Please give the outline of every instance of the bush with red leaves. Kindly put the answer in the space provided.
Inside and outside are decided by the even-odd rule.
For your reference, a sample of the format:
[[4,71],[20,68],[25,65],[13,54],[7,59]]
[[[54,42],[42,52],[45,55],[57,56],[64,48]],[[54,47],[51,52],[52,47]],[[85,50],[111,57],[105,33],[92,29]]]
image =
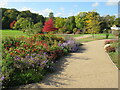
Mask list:
[[15,23],[16,23],[15,19],[14,21],[10,23],[10,28],[12,29]]
[[49,20],[45,22],[44,28],[41,30],[44,32],[49,32],[54,31],[59,29],[54,27],[53,19],[51,17]]

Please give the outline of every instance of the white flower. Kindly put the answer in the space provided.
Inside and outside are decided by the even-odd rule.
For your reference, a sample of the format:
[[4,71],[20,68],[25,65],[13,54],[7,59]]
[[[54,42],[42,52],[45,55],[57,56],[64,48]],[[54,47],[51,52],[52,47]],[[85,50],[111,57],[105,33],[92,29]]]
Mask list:
[[105,50],[106,48],[111,46],[111,44],[106,44],[104,47]]

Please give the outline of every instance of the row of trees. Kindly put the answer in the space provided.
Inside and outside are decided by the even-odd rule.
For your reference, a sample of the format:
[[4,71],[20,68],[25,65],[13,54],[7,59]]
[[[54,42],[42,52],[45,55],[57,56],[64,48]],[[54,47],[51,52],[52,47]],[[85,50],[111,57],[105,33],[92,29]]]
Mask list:
[[100,16],[100,14],[95,11],[85,12],[81,12],[77,15],[75,16],[71,16],[67,18],[58,17],[54,17],[53,13],[51,13],[50,12],[49,17],[44,17],[41,15],[35,13],[31,13],[29,10],[25,11],[20,11],[22,12],[15,10],[17,9],[11,9],[1,8],[2,10],[2,29],[14,29],[33,32],[40,33],[42,33],[42,29],[46,21],[50,18],[52,18],[54,25],[54,26],[59,29],[53,32],[56,33],[75,33],[78,29],[82,31],[82,33],[103,33],[106,28],[107,30],[114,25],[120,26],[120,18],[116,18],[115,16],[105,15],[107,16]]
[[120,26],[120,18],[116,18],[115,16],[105,15],[107,16],[100,16],[100,14],[94,11],[90,11],[92,12],[81,12],[77,15],[75,16],[71,16],[67,18],[63,18],[57,17],[56,18],[55,26],[59,28],[58,32],[64,32],[62,33],[68,32],[73,33],[71,32],[76,32],[77,29],[79,29],[83,32],[81,33],[101,33],[105,32],[106,28],[107,30],[111,28],[110,27],[114,26],[112,25]]

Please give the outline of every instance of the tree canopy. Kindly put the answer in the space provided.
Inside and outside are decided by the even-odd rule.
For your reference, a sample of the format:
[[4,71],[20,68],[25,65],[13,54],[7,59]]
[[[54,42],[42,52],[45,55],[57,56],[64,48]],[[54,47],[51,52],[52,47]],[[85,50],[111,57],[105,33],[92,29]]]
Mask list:
[[[104,32],[104,29],[107,29],[113,26],[113,25],[120,26],[120,20],[119,16],[117,19],[115,16],[105,15],[107,16],[100,16],[100,14],[99,13],[95,11],[85,12],[81,12],[74,16],[70,16],[65,18],[61,17],[54,17],[54,13],[52,12],[49,13],[48,17],[43,17],[43,16],[36,13],[32,13],[32,12],[28,10],[24,11],[19,11],[15,9],[11,9],[1,8],[0,9],[2,9],[2,29],[16,29],[18,30],[27,29],[28,27],[35,28],[33,29],[37,28],[36,31],[37,29],[40,33],[42,30],[40,29],[44,27],[44,28],[43,32],[47,27],[48,31],[54,31],[53,28],[55,27],[59,29],[54,33],[74,33],[79,29],[85,33],[100,33]],[[51,29],[48,29],[49,28]]]

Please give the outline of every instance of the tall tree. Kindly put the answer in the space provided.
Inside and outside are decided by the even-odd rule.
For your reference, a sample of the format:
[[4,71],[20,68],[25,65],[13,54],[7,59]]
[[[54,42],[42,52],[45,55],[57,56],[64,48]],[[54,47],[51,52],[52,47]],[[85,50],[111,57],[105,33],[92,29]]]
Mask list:
[[119,27],[120,27],[120,17],[118,17],[117,19],[116,17],[114,24]]
[[53,12],[50,12],[49,14],[49,18],[50,18],[54,19],[54,15]]
[[44,27],[42,30],[44,32],[49,32],[57,30],[58,29],[54,27],[53,19],[51,17],[49,20],[45,22]]
[[74,28],[76,27],[75,18],[74,16],[69,16],[71,17],[67,17],[69,18],[67,19],[65,24],[64,25],[65,30],[66,29],[65,31],[69,31],[67,32],[72,33]]
[[93,38],[95,33],[99,33],[100,29],[100,17],[98,13],[93,11],[92,12],[88,12],[87,17],[86,15],[87,20],[86,21],[86,25],[87,33],[89,33],[93,34]]
[[20,18],[15,24],[13,28],[14,29],[20,30],[23,29],[27,29],[29,26],[30,28],[32,24],[31,19],[32,18]]
[[16,18],[19,13],[20,12],[15,9],[1,9],[3,10],[2,13],[3,14],[2,17],[2,29],[10,29],[10,23],[14,21],[15,19],[16,21]]
[[111,29],[111,28],[114,24],[115,17],[113,16],[108,15],[104,17],[103,16],[104,26],[105,24],[104,28],[105,28],[103,32],[106,34],[106,40],[109,36],[109,33]]
[[79,14],[75,16],[76,27],[83,30],[85,29],[86,22],[85,24],[87,12],[80,12]]

